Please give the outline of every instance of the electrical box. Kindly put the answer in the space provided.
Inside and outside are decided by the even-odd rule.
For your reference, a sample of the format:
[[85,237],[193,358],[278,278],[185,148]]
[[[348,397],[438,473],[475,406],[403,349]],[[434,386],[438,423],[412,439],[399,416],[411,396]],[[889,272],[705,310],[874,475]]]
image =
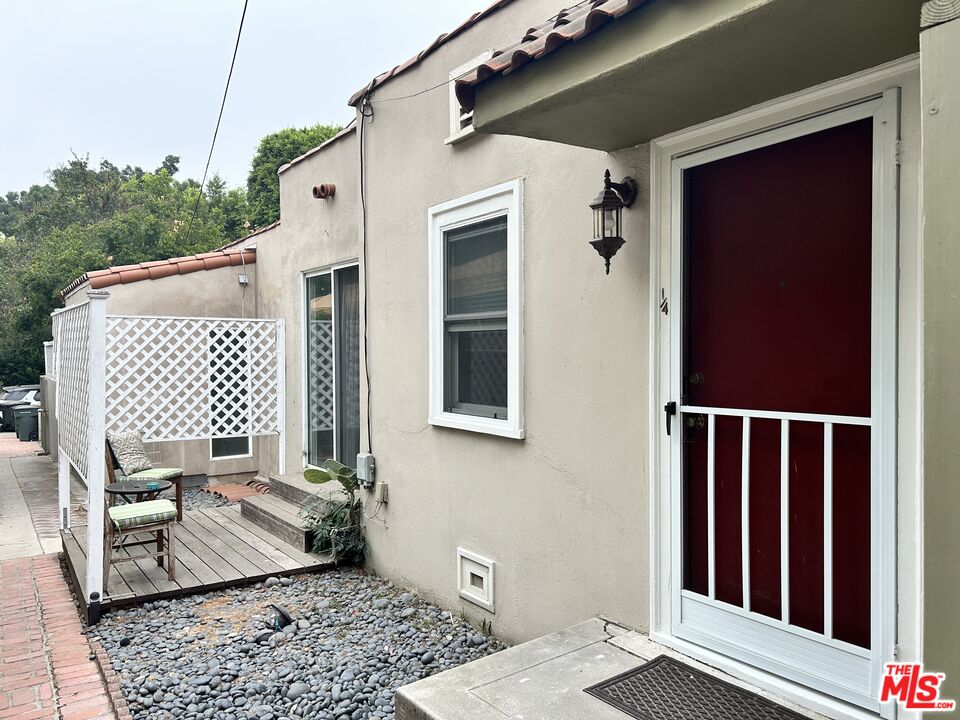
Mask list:
[[374,485],[375,479],[375,460],[373,455],[369,453],[359,453],[357,456],[357,478],[361,486],[368,489]]

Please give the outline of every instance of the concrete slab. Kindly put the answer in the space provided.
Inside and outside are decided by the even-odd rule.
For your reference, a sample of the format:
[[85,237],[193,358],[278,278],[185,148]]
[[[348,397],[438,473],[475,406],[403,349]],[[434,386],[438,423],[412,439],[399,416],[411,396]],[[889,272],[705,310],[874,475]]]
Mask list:
[[401,688],[396,695],[396,720],[570,720],[588,718],[592,720],[628,720],[626,714],[584,692],[585,688],[639,666],[661,654],[673,656],[717,677],[769,698],[806,716],[818,720],[827,719],[809,711],[650,640],[648,636],[600,619],[593,619],[564,630],[503,651]]
[[[0,559],[20,558],[61,551],[61,542],[59,528],[57,465],[46,456],[37,457],[27,443],[19,443],[20,456],[0,457]],[[85,491],[77,479],[73,479],[71,487],[71,512],[74,523],[82,519],[81,506],[85,499]],[[0,443],[13,448],[8,437],[2,437]]]
[[4,560],[42,554],[43,550],[38,536],[34,528],[28,506],[21,490],[9,458],[0,458],[0,560]]

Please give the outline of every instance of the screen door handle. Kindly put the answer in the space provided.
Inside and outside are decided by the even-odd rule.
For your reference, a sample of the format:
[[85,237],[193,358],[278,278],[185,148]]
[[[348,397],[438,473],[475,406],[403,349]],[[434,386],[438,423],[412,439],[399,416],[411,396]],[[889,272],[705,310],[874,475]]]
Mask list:
[[666,429],[667,436],[671,436],[671,420],[674,415],[676,415],[677,409],[677,404],[675,401],[671,401],[664,406]]

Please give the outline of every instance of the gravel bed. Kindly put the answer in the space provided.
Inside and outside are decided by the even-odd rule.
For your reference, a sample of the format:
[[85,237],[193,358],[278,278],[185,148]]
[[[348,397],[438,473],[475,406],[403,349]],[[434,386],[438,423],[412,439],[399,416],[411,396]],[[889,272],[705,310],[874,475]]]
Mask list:
[[[272,578],[257,586],[146,604],[142,607],[111,612],[89,631],[100,638],[121,681],[133,718],[214,718],[226,720],[355,720],[394,717],[394,693],[398,687],[499,650],[496,640],[478,632],[458,616],[430,604],[380,578],[347,568],[320,574]],[[294,622],[277,631],[281,622],[271,603],[288,612]]]
[[[233,504],[221,496],[206,492],[202,492],[199,488],[193,488],[189,489],[184,489],[182,494],[183,510],[193,510],[220,507]],[[175,501],[175,491],[172,489],[161,494],[161,497]]]

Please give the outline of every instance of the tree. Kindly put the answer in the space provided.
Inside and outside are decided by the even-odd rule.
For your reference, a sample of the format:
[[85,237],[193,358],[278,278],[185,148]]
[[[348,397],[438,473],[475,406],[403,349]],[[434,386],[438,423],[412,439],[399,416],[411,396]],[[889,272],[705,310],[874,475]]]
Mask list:
[[252,161],[247,183],[247,199],[249,206],[251,223],[254,228],[261,228],[279,219],[280,213],[278,169],[283,165],[325,142],[341,130],[340,126],[319,124],[311,127],[284,129],[270,134],[262,138]]
[[209,251],[246,234],[249,223],[244,189],[229,189],[216,175],[202,193],[198,181],[174,179],[180,159],[169,154],[154,173],[130,166],[121,169],[106,160],[93,169],[87,157],[75,156],[51,172],[48,184],[0,197],[0,326],[0,383],[36,382],[43,366],[42,343],[50,338],[50,312],[60,305],[60,290],[87,271]]

